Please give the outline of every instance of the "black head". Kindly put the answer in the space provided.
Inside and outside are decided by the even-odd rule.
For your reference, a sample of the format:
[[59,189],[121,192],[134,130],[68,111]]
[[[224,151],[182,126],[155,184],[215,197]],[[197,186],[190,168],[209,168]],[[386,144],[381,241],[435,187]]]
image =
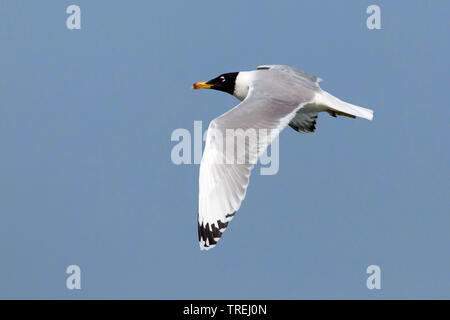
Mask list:
[[231,73],[226,73],[219,76],[211,80],[204,82],[197,82],[193,84],[192,89],[200,89],[202,88],[213,89],[226,92],[233,95],[235,87],[235,81],[238,74],[238,72],[233,72]]

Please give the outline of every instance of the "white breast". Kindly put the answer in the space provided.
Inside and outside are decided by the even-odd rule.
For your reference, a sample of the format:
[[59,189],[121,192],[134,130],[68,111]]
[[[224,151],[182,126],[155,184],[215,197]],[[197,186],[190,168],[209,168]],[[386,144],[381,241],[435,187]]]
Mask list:
[[249,88],[252,80],[252,76],[253,76],[251,71],[246,71],[244,72],[239,72],[237,77],[236,78],[235,83],[235,87],[233,95],[241,101],[245,99],[248,94]]

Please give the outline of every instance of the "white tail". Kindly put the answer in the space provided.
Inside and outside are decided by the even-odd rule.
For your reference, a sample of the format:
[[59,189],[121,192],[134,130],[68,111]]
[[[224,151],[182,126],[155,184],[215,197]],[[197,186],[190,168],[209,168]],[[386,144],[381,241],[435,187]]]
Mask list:
[[322,90],[321,92],[316,94],[315,103],[319,105],[328,108],[324,111],[328,111],[330,114],[334,112],[339,115],[359,117],[371,120],[373,119],[373,110],[360,107],[343,101],[335,97],[327,92]]

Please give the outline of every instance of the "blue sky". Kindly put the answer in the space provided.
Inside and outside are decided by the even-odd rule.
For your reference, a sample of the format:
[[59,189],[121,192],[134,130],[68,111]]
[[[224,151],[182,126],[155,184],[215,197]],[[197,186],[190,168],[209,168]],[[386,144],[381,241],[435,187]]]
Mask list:
[[[0,2],[0,58],[0,219],[0,298],[26,298],[251,299],[357,298],[362,299],[415,298],[450,298],[450,243],[448,118],[449,29],[448,1],[205,1],[20,1],[4,0]],[[322,88],[342,99],[375,110],[374,122],[319,115],[316,134],[302,135],[288,128],[280,135],[280,170],[276,176],[253,175],[244,203],[217,247],[209,252],[199,252],[196,229],[198,180],[198,165],[174,165],[170,160],[172,130],[179,128],[193,129],[194,120],[202,120],[204,125],[239,102],[234,97],[218,92],[195,92],[189,87],[193,82],[206,80],[226,72],[252,69],[261,64],[287,64],[323,78]],[[73,263],[82,267],[82,290],[67,290],[65,269]],[[375,3],[381,7],[382,30],[366,29],[366,7]],[[81,30],[66,29],[66,7],[72,4],[80,5],[82,16]],[[378,264],[382,271],[381,290],[366,289],[366,266]]]

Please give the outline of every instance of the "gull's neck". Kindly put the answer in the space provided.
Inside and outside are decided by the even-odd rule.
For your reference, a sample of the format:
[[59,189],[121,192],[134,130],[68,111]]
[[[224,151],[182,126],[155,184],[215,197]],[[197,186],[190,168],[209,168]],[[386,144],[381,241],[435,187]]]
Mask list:
[[242,72],[242,71],[238,73],[238,74],[235,81],[235,86],[233,94],[235,97],[242,101],[243,100],[247,97],[249,89],[252,79],[252,74],[250,71],[246,71]]

